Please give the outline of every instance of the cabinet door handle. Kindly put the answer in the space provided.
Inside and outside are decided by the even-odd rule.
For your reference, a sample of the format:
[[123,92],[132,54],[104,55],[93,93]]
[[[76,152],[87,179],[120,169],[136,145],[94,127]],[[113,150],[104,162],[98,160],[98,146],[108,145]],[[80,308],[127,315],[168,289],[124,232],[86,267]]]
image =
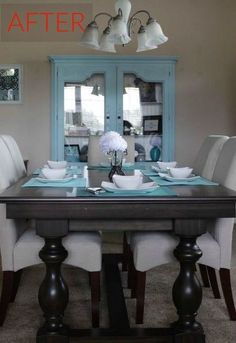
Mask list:
[[116,118],[120,120],[121,118],[121,116],[119,116]]
[[110,117],[108,113],[106,116],[106,119],[110,119]]

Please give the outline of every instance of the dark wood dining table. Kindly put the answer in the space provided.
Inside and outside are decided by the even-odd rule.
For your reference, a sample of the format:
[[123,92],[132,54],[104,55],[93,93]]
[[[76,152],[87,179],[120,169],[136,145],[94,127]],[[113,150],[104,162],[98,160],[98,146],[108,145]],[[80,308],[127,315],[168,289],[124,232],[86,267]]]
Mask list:
[[[36,342],[69,342],[71,337],[78,337],[78,342],[90,342],[94,341],[109,342],[144,342],[201,343],[205,342],[204,327],[197,320],[197,312],[202,302],[202,289],[195,273],[196,269],[195,265],[202,254],[196,242],[197,237],[205,233],[206,228],[205,221],[218,217],[235,217],[236,192],[232,191],[221,186],[170,186],[176,192],[176,196],[143,196],[139,195],[108,197],[100,197],[89,193],[85,196],[80,196],[68,188],[22,188],[21,185],[27,180],[23,179],[0,194],[0,203],[6,203],[6,217],[16,219],[24,218],[35,219],[37,234],[44,238],[46,244],[38,254],[46,266],[46,273],[39,289],[39,303],[45,319],[43,326],[37,331]],[[63,318],[68,302],[68,287],[61,273],[61,265],[68,254],[62,244],[62,238],[69,233],[69,220],[77,220],[77,226],[80,231],[98,230],[115,232],[124,230],[135,231],[157,230],[156,222],[165,219],[173,219],[173,232],[179,237],[179,245],[174,249],[174,254],[180,265],[179,275],[173,285],[173,301],[177,311],[177,320],[167,328],[130,328],[128,317],[119,276],[119,270],[117,266],[120,256],[113,255],[104,257],[104,268],[106,275],[108,304],[110,324],[110,328],[92,329],[72,329],[63,323]],[[102,180],[107,180],[107,171],[90,170],[88,174],[89,185],[94,187],[100,185]]]

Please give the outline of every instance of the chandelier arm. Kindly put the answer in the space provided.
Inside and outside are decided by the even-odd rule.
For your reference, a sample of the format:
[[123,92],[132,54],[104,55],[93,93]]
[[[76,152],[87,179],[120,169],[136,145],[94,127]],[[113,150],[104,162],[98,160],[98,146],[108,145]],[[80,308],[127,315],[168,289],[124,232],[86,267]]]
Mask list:
[[96,21],[96,19],[98,16],[105,15],[109,17],[110,18],[109,23],[112,18],[113,18],[112,15],[108,14],[110,13],[105,12],[101,12],[99,13],[94,17],[94,21]]
[[[128,34],[130,38],[131,32],[131,28],[132,22],[134,19],[137,20],[138,18],[135,18],[135,16],[140,13],[144,13],[148,15],[148,19],[152,18],[151,17],[150,13],[146,10],[140,10],[136,12],[130,17],[130,19],[128,21]],[[141,23],[141,21],[139,18],[140,21]]]
[[[128,28],[128,32],[129,38],[131,36],[131,32],[132,28],[135,23],[135,21],[139,22],[140,26],[142,25],[142,21],[138,18],[134,17],[130,23],[130,27]],[[134,33],[133,31],[132,33]]]

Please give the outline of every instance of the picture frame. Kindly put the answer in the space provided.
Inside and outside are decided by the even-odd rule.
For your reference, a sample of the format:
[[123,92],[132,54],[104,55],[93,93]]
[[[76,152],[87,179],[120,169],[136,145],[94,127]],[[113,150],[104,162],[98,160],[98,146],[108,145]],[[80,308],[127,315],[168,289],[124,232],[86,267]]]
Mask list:
[[144,135],[157,134],[162,134],[162,115],[157,115],[153,116],[144,116],[143,119],[143,133]]
[[22,79],[23,69],[22,65],[14,64],[0,64],[0,104],[21,104],[22,102]]
[[140,98],[140,102],[143,103],[150,104],[148,103],[154,104],[152,103],[157,103],[156,96],[156,92],[155,87],[156,83],[152,82],[146,82],[138,78],[136,78],[135,82],[135,86],[139,88]]

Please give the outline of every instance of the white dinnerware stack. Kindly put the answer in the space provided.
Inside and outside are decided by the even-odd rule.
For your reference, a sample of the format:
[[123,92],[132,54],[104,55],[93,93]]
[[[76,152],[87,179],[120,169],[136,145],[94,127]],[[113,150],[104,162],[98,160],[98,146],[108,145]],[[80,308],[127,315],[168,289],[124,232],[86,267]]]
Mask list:
[[54,161],[48,160],[47,163],[41,171],[41,177],[46,178],[44,179],[57,180],[64,179],[66,175],[67,169],[66,170],[67,165],[67,161]]
[[186,178],[190,177],[191,173],[192,175],[193,168],[185,167],[181,167],[179,168],[169,168],[168,172],[171,177],[176,178]]
[[158,161],[157,164],[158,168],[162,170],[168,170],[170,168],[175,168],[177,166],[177,162],[176,161],[172,161],[168,162]]
[[49,160],[48,159],[47,164],[50,167],[48,168],[55,169],[65,169],[67,166],[67,161],[53,161]]
[[124,175],[113,175],[113,182],[118,188],[127,189],[139,189],[143,182],[143,176],[141,175],[123,176]]
[[57,169],[43,168],[41,171],[42,176],[46,178],[47,179],[63,179],[65,177],[66,173],[66,168],[62,169]]

